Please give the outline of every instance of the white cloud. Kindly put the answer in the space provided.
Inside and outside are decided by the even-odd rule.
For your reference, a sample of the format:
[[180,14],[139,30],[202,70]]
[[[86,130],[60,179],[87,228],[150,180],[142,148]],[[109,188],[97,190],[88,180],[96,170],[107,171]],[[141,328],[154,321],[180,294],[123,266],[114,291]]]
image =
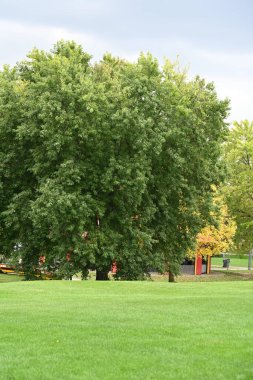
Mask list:
[[51,49],[53,45],[60,39],[73,40],[82,45],[84,49],[93,54],[102,54],[106,49],[106,45],[104,41],[95,37],[95,36],[84,33],[76,33],[64,28],[45,26],[41,26],[27,25],[20,23],[9,21],[0,21],[0,65],[7,64],[13,65],[18,61],[24,59],[27,53],[35,46],[40,49]]
[[253,120],[253,94],[252,90],[253,86],[253,76],[246,78],[239,78],[232,76],[228,76],[226,77],[219,77],[213,78],[216,88],[218,95],[222,98],[228,97],[231,101],[231,110],[229,118],[229,122],[236,121],[234,120],[240,121],[246,119]]
[[241,53],[229,52],[219,52],[196,49],[195,49],[194,53],[198,56],[207,61],[213,64],[226,66],[226,67],[230,68],[232,65],[232,67],[236,67],[238,69],[245,69],[249,68],[252,69],[253,65],[253,52],[245,53],[239,52]]
[[228,97],[231,101],[231,110],[229,120],[231,122],[235,120],[239,121],[246,119],[253,120],[253,53],[217,52],[213,52],[199,49],[194,51],[194,52],[203,65],[203,69],[207,71],[205,78],[209,81],[214,81],[218,95],[222,98]]

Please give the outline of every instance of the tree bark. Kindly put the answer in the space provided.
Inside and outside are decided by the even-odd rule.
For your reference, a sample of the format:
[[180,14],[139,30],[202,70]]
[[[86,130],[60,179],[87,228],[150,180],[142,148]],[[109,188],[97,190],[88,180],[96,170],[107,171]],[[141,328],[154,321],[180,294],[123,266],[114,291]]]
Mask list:
[[168,281],[171,282],[175,282],[175,276],[174,275],[170,270],[168,276]]
[[99,281],[107,281],[109,280],[108,273],[110,272],[106,271],[102,271],[96,270],[96,280]]
[[252,248],[249,252],[248,259],[248,270],[252,270],[252,262],[253,250]]

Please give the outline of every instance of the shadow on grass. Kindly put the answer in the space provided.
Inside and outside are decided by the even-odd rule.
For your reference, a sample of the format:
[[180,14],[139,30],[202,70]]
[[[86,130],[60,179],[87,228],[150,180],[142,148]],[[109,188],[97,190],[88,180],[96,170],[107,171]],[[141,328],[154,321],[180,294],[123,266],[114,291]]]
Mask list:
[[[249,270],[241,271],[243,270],[238,271],[232,270],[212,270],[210,274],[203,274],[198,276],[183,274],[176,277],[176,282],[208,282],[229,281],[253,281],[253,271],[247,271]],[[5,283],[23,281],[24,277],[19,275],[13,274],[0,274],[0,284]],[[150,281],[161,282],[168,282],[168,274],[151,273]],[[91,278],[89,279],[92,281],[95,279]]]
[[[253,271],[249,271],[245,270],[246,271],[224,270],[225,271],[217,270],[218,271],[212,270],[210,274],[204,274],[196,276],[194,275],[190,275],[184,274],[177,276],[176,281],[177,282],[202,282],[235,281],[253,281]],[[161,275],[157,273],[153,273],[155,274],[151,274],[151,280],[155,281],[159,281],[163,282],[168,281],[168,276],[166,275],[167,274]]]
[[0,283],[3,283],[16,282],[24,280],[24,277],[19,275],[13,274],[0,274]]

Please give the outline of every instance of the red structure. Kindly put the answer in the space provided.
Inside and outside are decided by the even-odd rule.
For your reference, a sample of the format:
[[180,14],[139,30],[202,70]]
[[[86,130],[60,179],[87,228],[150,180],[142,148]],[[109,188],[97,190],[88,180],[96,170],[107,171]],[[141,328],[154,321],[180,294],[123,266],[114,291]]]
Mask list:
[[211,266],[211,256],[207,256],[206,266],[206,270],[203,272],[203,265],[202,260],[203,262],[203,256],[201,255],[197,255],[196,253],[195,260],[195,264],[194,271],[195,275],[201,275],[202,273],[210,274]]
[[200,255],[196,255],[195,260],[195,275],[201,275],[202,273],[202,256]]

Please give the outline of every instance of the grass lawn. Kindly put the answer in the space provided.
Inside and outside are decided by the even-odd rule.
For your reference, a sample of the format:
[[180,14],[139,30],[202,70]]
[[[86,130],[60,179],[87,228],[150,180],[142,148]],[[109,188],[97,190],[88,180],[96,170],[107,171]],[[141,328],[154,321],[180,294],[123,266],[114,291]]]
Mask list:
[[23,280],[23,278],[25,277],[14,274],[1,274],[0,272],[0,284],[2,283],[11,282],[15,282]]
[[[244,267],[246,270],[248,267],[248,257],[246,256],[242,257],[242,258],[230,256],[230,267]],[[212,256],[211,261],[212,266],[218,266],[222,267],[223,265],[223,258],[221,257],[213,257]]]
[[0,378],[8,380],[25,379],[67,379],[87,379],[96,380],[107,379],[142,380],[185,379],[189,380],[253,379],[253,320],[252,316],[253,304],[253,281],[241,282],[181,283],[173,284],[154,282],[37,281],[32,282],[0,283],[1,310],[0,315],[0,347],[1,357]]

